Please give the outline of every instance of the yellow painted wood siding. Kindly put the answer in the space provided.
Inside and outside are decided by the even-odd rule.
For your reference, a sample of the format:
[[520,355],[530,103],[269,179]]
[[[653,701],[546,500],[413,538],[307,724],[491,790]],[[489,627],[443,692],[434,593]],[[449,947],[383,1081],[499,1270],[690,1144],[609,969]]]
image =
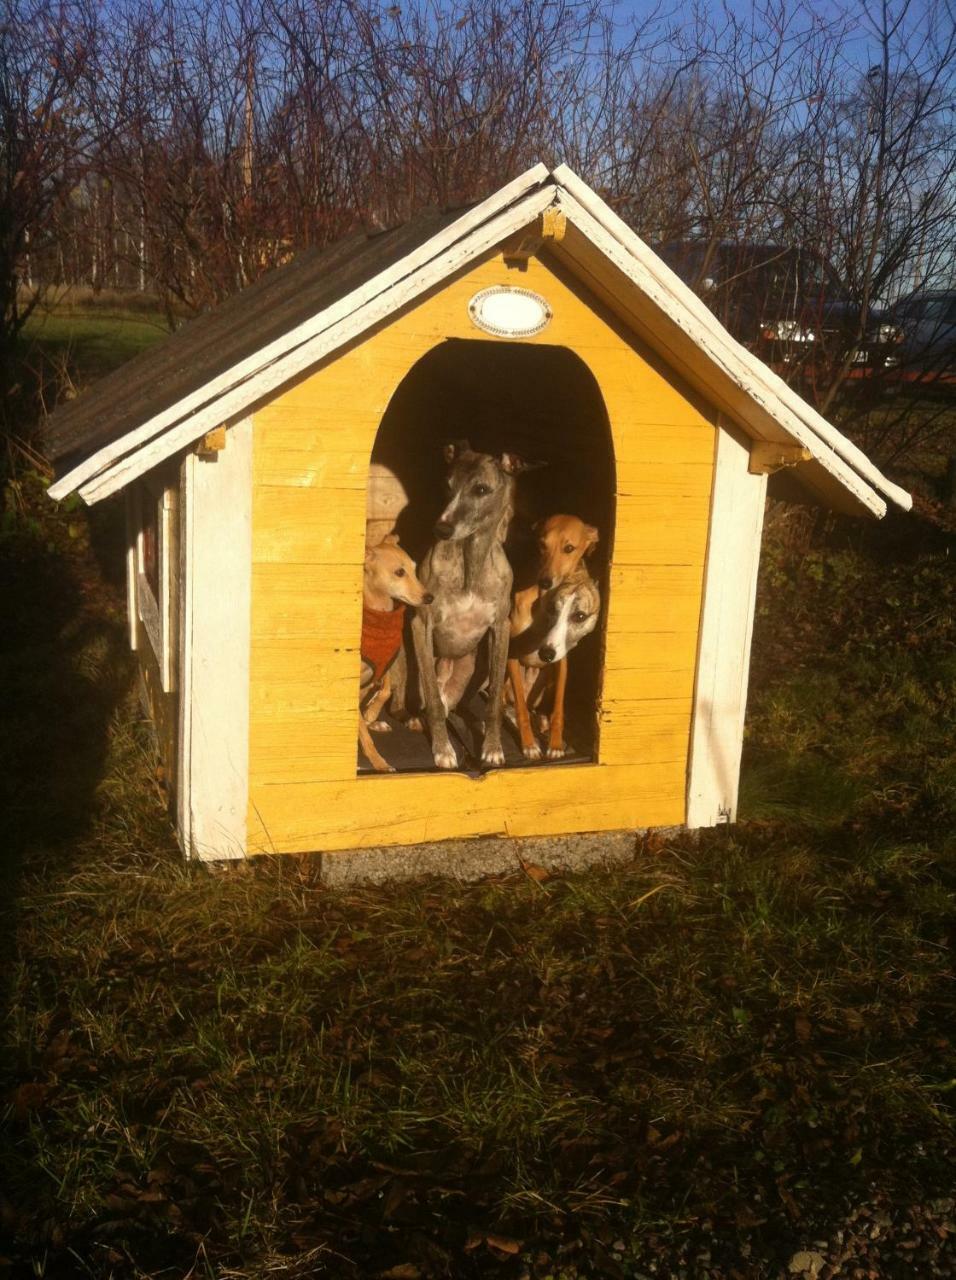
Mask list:
[[[552,834],[678,824],[684,820],[687,760],[716,433],[713,415],[581,285],[543,260],[532,259],[525,272],[507,268],[499,255],[490,255],[262,407],[254,419],[249,851],[299,852],[413,843],[461,836]],[[478,332],[468,320],[467,303],[477,289],[503,283],[534,289],[549,299],[555,318],[536,342],[566,346],[582,357],[599,385],[611,426],[617,476],[616,525],[613,537],[597,764],[497,771],[477,781],[457,773],[355,777],[356,720],[366,475],[376,433],[394,391],[416,361],[449,337],[497,341]]]

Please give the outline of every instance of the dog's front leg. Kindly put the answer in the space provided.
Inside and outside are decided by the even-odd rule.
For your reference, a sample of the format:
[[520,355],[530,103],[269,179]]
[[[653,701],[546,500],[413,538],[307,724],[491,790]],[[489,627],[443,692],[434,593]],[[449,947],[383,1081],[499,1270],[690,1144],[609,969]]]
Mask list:
[[488,632],[489,648],[488,694],[488,715],[481,755],[482,763],[489,765],[503,765],[505,760],[501,742],[502,697],[508,659],[509,637],[509,625],[507,615],[498,621]]
[[448,736],[445,708],[440,694],[436,672],[432,623],[425,610],[419,610],[412,619],[412,634],[424,705],[435,764],[441,769],[455,769],[458,764],[457,756]]
[[379,773],[395,772],[394,768],[380,754],[372,741],[369,730],[361,713],[358,720],[358,735],[361,748],[372,767]]
[[405,646],[407,641],[403,638],[397,654],[388,672],[388,676],[391,687],[391,715],[400,720],[406,720],[407,714],[408,660]]
[[563,758],[566,753],[566,745],[564,739],[564,709],[567,678],[567,658],[563,657],[557,664],[557,668],[555,690],[549,729],[549,744],[546,758],[552,760]]
[[365,708],[364,719],[370,730],[377,732],[390,732],[392,726],[378,716],[390,698],[391,692],[389,673],[386,673],[382,680],[381,688],[370,700]]
[[521,666],[517,659],[509,659],[506,665],[513,693],[516,719],[523,756],[530,760],[541,759],[541,750],[533,735],[528,709],[523,675]]

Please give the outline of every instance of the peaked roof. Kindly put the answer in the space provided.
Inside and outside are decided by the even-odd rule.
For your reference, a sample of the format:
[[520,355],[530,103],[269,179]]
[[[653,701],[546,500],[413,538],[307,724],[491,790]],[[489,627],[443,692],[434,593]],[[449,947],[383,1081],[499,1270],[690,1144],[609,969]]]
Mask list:
[[341,298],[425,242],[460,216],[460,211],[429,211],[398,227],[376,233],[349,234],[324,250],[308,249],[224,301],[212,311],[199,315],[96,382],[89,390],[56,411],[46,423],[45,438],[48,455],[63,472],[101,446],[118,439],[165,408],[171,406]]
[[866,456],[724,329],[706,306],[585,183],[563,164],[552,172],[539,164],[467,212],[426,213],[389,232],[348,237],[322,252],[305,252],[105,378],[53,415],[47,426],[48,447],[62,474],[48,491],[56,499],[78,490],[87,502],[99,501],[222,423],[234,420],[274,391],[535,220],[550,206],[565,214],[567,234],[548,248],[691,384],[703,390],[731,424],[756,440],[803,446],[811,457],[799,467],[799,477],[833,506],[883,516],[887,499],[908,509],[911,497],[881,474]]

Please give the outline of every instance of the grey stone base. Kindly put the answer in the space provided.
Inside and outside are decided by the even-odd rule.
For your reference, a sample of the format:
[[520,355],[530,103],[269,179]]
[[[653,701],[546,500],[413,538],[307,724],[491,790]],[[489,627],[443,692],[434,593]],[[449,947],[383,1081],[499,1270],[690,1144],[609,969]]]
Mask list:
[[[522,862],[537,865],[550,870],[577,870],[599,865],[622,864],[634,857],[642,831],[631,830],[516,839],[499,837],[483,837],[433,842],[409,846],[377,847],[319,854],[321,880],[332,888],[442,875],[460,881],[473,881],[483,877],[520,871]],[[682,826],[654,829],[665,836],[684,832]]]

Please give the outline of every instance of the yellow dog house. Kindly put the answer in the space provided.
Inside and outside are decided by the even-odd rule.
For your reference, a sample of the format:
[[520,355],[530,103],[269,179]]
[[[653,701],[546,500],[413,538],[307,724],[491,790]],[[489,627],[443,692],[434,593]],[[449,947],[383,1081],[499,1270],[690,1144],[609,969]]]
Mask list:
[[[111,375],[50,419],[48,444],[60,471],[50,496],[79,492],[89,504],[126,490],[130,642],[137,652],[168,775],[183,849],[197,858],[420,845],[451,838],[550,836],[729,822],[735,812],[766,475],[785,464],[822,500],[843,511],[882,517],[889,501],[908,508],[910,500],[855,447],[723,329],[704,305],[590,188],[565,167],[538,166],[468,211],[425,215],[397,228],[303,255]],[[577,482],[603,509],[604,597],[593,750],[586,764],[494,769],[480,777],[432,771],[356,776],[356,717],[367,474],[377,440],[399,446],[427,472],[445,439],[514,432],[513,448],[562,462],[569,510]]]

